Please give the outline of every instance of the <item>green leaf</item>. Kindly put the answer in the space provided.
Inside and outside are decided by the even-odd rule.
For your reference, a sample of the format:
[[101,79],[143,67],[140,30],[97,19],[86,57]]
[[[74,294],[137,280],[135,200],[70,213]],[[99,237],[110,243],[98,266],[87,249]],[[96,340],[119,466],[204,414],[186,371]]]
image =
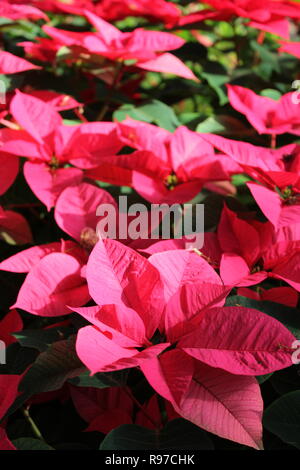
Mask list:
[[[212,60],[208,60],[202,65],[202,69],[199,73],[201,78],[207,81],[208,84],[211,88],[217,95],[221,106],[228,102],[227,92],[225,84],[229,82],[230,78],[228,74],[227,65],[222,62],[226,62],[226,60],[222,61],[218,55],[219,54],[225,56],[224,51],[218,51],[214,47],[214,52],[212,56],[217,53],[217,56],[213,57]],[[204,94],[206,94],[205,89],[203,89]]]
[[27,40],[35,40],[39,36],[40,32],[40,26],[36,23],[25,20],[18,20],[17,24],[13,22],[9,24],[2,26],[2,32],[7,33],[10,37],[15,38],[19,38],[21,37]]
[[40,393],[59,390],[69,378],[76,377],[85,371],[86,369],[77,356],[75,349],[75,336],[71,336],[70,338],[53,343],[47,350],[38,355],[38,356],[21,381],[19,387],[20,394],[8,410],[3,419],[5,419],[17,410],[32,396]]
[[69,125],[71,126],[81,124],[81,121],[79,120],[63,119],[63,124],[65,125]]
[[259,44],[254,40],[250,41],[250,46],[257,54],[261,60],[259,65],[253,68],[260,77],[266,80],[270,79],[273,72],[280,73],[279,58],[278,54],[273,53],[264,45]]
[[271,382],[272,385],[279,395],[283,395],[300,389],[300,373],[299,375],[300,370],[299,365],[294,365],[288,368],[278,371],[272,375]]
[[27,395],[29,392],[31,396],[38,393],[53,391],[60,389],[66,380],[72,377],[76,377],[85,370],[85,368],[77,356],[75,350],[75,337],[54,343],[44,352],[40,354],[23,379],[20,384],[19,390],[24,391]]
[[251,178],[244,174],[237,174],[232,176],[232,184],[236,186],[240,186],[244,185],[249,181],[251,181]]
[[282,95],[278,90],[274,89],[264,89],[266,90],[262,90],[260,94],[262,96],[270,98],[278,101],[281,97]]
[[11,88],[12,78],[12,77],[7,75],[1,74],[0,75],[1,85],[5,87],[5,91],[9,90]]
[[56,59],[59,60],[64,60],[70,56],[71,54],[71,50],[67,46],[63,46],[57,51],[56,55]]
[[252,130],[249,131],[241,121],[231,116],[227,115],[219,115],[216,117],[210,117],[208,118],[197,126],[196,131],[201,133],[210,133],[226,135],[233,135],[245,137],[245,136],[253,134]]
[[19,375],[23,373],[29,365],[30,365],[34,362],[36,358],[38,353],[36,350],[29,348],[24,348],[16,342],[8,346],[6,350],[6,364],[0,364],[0,374],[12,374]]
[[271,432],[279,437],[283,441],[300,449],[300,391],[298,390],[287,394],[281,397],[271,404],[266,410],[264,416],[264,426]]
[[207,80],[208,83],[214,90],[217,94],[219,99],[219,102],[221,106],[225,105],[229,101],[227,95],[224,85],[229,81],[227,74],[209,73],[206,72],[201,74],[202,77]]
[[172,108],[168,106],[160,101],[156,100],[152,100],[152,101],[144,105],[137,107],[132,106],[127,104],[122,106],[114,113],[113,118],[120,122],[124,120],[128,116],[134,119],[150,123],[154,123],[163,128],[172,132],[181,124]]
[[6,25],[8,24],[12,24],[13,22],[13,20],[0,16],[0,26]]
[[40,450],[55,450],[54,448],[48,445],[48,444],[41,440],[32,438],[19,438],[12,441],[13,445],[19,450],[33,450],[31,451]]
[[128,374],[128,370],[124,370],[108,373],[98,373],[92,376],[91,376],[89,371],[86,371],[82,374],[80,376],[69,379],[69,382],[74,385],[81,387],[91,387],[101,389],[111,387],[122,387],[126,385]]
[[266,301],[258,301],[244,297],[240,296],[233,296],[228,298],[226,302],[226,306],[241,306],[258,310],[278,320],[291,331],[291,333],[300,338],[300,313],[299,309],[289,307],[278,303]]
[[181,418],[169,422],[161,431],[147,429],[141,426],[130,424],[121,426],[111,431],[105,438],[100,446],[100,450],[167,450],[178,449],[182,450],[186,449],[213,450],[213,445],[207,433],[195,425]]
[[65,328],[61,327],[59,328],[51,328],[43,330],[41,329],[28,329],[14,334],[19,343],[23,346],[37,349],[41,352],[46,351],[51,344],[62,339],[66,337],[73,331],[69,328]]
[[259,384],[261,384],[267,381],[273,374],[274,373],[269,373],[271,374],[260,375],[262,376],[257,376],[256,378]]
[[217,23],[216,30],[220,35],[221,36],[225,38],[230,38],[234,36],[235,32],[232,24],[224,21],[221,21]]
[[189,123],[195,121],[193,120],[198,120],[199,122],[199,113],[197,112],[184,112],[179,115],[179,117],[181,124],[187,125]]
[[223,133],[225,130],[225,126],[216,118],[211,116],[206,119],[202,122],[196,127],[196,132],[203,133],[212,133],[216,134]]

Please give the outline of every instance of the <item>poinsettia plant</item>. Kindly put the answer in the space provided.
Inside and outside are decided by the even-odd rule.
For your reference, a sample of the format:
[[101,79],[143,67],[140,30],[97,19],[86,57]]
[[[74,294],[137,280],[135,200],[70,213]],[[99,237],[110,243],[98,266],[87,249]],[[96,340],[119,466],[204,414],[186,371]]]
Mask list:
[[295,0],[225,0],[185,1],[177,0],[46,0],[2,0],[0,7],[0,359],[0,450],[151,450],[300,449],[300,300],[300,2]]

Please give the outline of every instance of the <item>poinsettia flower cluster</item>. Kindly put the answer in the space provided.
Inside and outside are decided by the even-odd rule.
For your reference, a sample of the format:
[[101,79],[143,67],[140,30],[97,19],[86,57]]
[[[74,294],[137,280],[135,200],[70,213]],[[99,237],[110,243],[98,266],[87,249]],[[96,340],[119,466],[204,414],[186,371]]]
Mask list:
[[252,91],[246,88],[238,86],[234,86],[228,85],[228,95],[231,105],[238,111],[245,115],[248,120],[251,124],[259,133],[276,135],[285,133],[289,133],[299,135],[299,115],[300,103],[295,103],[292,98],[293,92],[285,94],[277,101],[270,98],[257,95]]
[[135,66],[140,69],[150,71],[170,73],[189,79],[198,80],[190,69],[174,55],[163,51],[168,51],[180,48],[186,42],[179,37],[170,33],[146,30],[142,28],[138,28],[131,32],[122,32],[112,25],[88,10],[84,10],[83,13],[87,18],[96,30],[96,32],[91,32],[81,33],[58,29],[51,26],[44,25],[43,29],[52,39],[52,41],[42,39],[38,44],[25,42],[20,44],[24,46],[26,51],[34,57],[43,61],[43,55],[46,54],[45,58],[49,58],[49,49],[54,61],[56,54],[63,46],[69,49],[73,60],[83,60],[86,62],[94,62],[99,65],[100,57],[113,61],[117,61],[120,65],[127,61],[132,61]]
[[85,9],[92,12],[108,21],[120,20],[129,16],[142,16],[155,21],[161,21],[168,25],[176,24],[181,14],[179,8],[175,5],[164,0],[156,0],[152,1],[148,0],[100,0],[96,2],[88,0],[72,0],[67,3],[59,0],[50,0],[44,1],[36,0],[31,3],[51,11],[62,11],[68,13],[79,15],[83,14]]
[[286,39],[290,39],[290,23],[287,18],[299,20],[300,16],[299,7],[296,2],[283,0],[268,0],[262,5],[259,0],[226,0],[225,2],[220,0],[208,0],[204,3],[209,5],[212,9],[204,9],[197,13],[193,13],[180,19],[180,24],[184,25],[201,21],[209,20],[228,21],[235,17],[242,18],[250,20],[247,24],[251,27],[280,36]]
[[[228,290],[214,270],[201,256],[184,250],[168,251],[153,255],[147,260],[128,248],[115,241],[106,240],[98,242],[90,256],[87,267],[87,279],[90,292],[97,306],[74,309],[93,324],[78,331],[77,353],[92,373],[116,370],[139,366],[154,389],[172,404],[178,414],[211,432],[253,447],[260,448],[261,432],[260,422],[262,407],[258,384],[252,376],[270,372],[290,364],[291,358],[288,349],[294,338],[279,322],[257,311],[240,307],[222,307]],[[245,407],[237,400],[238,394],[243,394]],[[264,337],[258,332],[265,328],[269,333]],[[109,290],[110,304],[106,304]]]
[[6,18],[13,20],[26,19],[35,20],[39,19],[48,20],[47,15],[41,10],[30,4],[35,2],[28,2],[24,3],[19,1],[3,0],[0,7],[0,16]]
[[[52,104],[41,100],[35,96],[26,95],[18,91],[10,102],[10,112],[13,120],[5,122],[7,128],[1,130],[0,144],[1,152],[20,157],[27,157],[28,161],[24,165],[24,175],[29,185],[38,198],[51,210],[62,190],[68,186],[79,184],[83,177],[82,169],[95,167],[99,158],[99,154],[104,156],[112,154],[120,149],[122,145],[117,138],[115,124],[111,123],[84,123],[73,126],[64,125],[61,117]],[[75,167],[64,167],[67,163]],[[10,172],[14,173],[14,167]]]
[[[230,176],[239,168],[232,160],[225,155],[215,155],[213,146],[203,140],[201,135],[191,131],[181,125],[173,134],[154,125],[128,119],[118,124],[119,138],[125,144],[137,150],[129,155],[123,155],[111,156],[107,159],[103,158],[103,163],[96,168],[87,171],[87,176],[93,179],[97,179],[115,184],[131,186],[143,197],[153,203],[170,203],[174,202],[181,203],[189,201],[198,194],[202,187],[208,184],[220,182],[229,182]],[[218,186],[213,187],[218,192]],[[228,184],[228,193],[231,188]]]

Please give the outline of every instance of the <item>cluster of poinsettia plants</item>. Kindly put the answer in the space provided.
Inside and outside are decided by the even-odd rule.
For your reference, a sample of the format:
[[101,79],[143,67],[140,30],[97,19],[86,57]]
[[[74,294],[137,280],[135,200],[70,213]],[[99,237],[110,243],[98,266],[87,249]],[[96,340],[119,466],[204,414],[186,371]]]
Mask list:
[[[295,0],[207,0],[203,1],[131,0],[2,0],[0,6],[0,361],[0,450],[257,449],[300,449],[300,72],[300,4]],[[167,210],[178,204],[184,213],[186,203],[195,211],[200,204],[205,209],[198,246],[187,242],[192,233],[177,236],[176,220],[170,219],[169,237],[162,236],[160,217],[153,231],[148,227],[154,204]],[[121,199],[136,208],[140,219],[125,216],[118,204]],[[116,211],[115,225],[109,234],[97,228],[106,226],[109,209]]]

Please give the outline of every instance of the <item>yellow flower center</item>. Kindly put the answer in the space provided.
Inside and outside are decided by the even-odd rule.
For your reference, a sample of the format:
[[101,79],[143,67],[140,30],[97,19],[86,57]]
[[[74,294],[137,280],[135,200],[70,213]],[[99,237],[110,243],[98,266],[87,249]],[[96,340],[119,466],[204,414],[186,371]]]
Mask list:
[[165,179],[164,183],[168,190],[172,191],[179,183],[178,178],[176,175],[177,174],[171,173],[173,174],[168,175]]

